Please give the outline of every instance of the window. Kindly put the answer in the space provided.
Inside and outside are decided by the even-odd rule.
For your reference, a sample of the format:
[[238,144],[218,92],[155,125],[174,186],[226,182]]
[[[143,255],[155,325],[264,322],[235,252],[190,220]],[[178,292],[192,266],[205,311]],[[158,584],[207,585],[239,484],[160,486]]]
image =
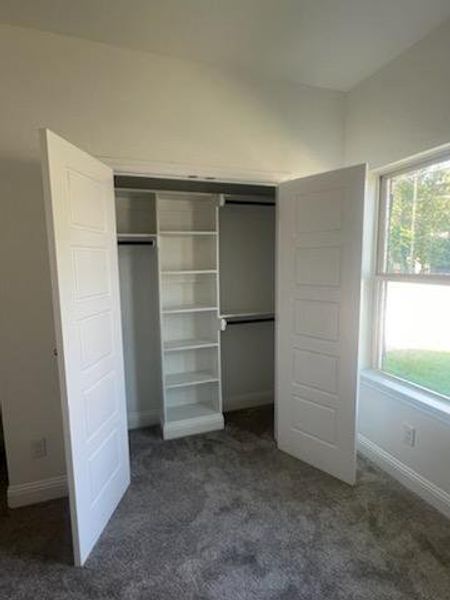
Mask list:
[[378,338],[376,358],[377,368],[390,375],[449,398],[450,394],[450,159],[440,160],[432,163],[422,164],[404,171],[381,177],[380,232],[378,254],[377,284]]

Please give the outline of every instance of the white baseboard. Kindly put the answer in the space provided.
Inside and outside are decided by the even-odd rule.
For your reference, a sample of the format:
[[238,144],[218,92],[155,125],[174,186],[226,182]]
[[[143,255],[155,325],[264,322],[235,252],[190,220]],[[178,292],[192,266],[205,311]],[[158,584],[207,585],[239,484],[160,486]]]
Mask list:
[[261,406],[271,404],[274,402],[274,390],[266,390],[261,392],[256,392],[240,395],[230,396],[223,399],[223,408],[224,412],[228,412]]
[[7,502],[9,508],[16,508],[34,504],[66,496],[68,495],[66,475],[46,479],[23,484],[9,486],[7,492]]
[[129,430],[152,426],[160,423],[160,411],[157,409],[152,409],[152,410],[136,412],[130,412],[127,414],[128,422],[128,428]]
[[358,448],[361,453],[393,477],[410,490],[415,493],[450,519],[450,494],[437,486],[422,476],[364,436],[360,434],[358,436]]

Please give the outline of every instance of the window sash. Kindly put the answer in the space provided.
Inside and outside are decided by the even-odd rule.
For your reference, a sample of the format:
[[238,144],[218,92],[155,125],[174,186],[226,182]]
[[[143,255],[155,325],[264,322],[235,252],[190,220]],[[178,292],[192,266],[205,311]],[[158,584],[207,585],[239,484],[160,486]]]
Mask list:
[[[386,305],[387,289],[387,283],[391,281],[398,281],[398,278],[380,276],[375,278],[375,287],[374,294],[375,300],[373,313],[375,318],[375,328],[373,338],[373,350],[372,354],[373,358],[372,368],[378,371],[388,378],[401,383],[412,389],[417,389],[431,397],[448,402],[450,401],[450,397],[437,391],[424,387],[419,384],[388,372],[382,368],[383,352],[383,341]],[[432,283],[430,282],[418,281],[422,284]]]
[[401,281],[401,280],[428,283],[450,284],[450,274],[403,274],[389,273],[387,270],[388,237],[389,221],[389,207],[390,203],[389,192],[389,188],[391,179],[400,175],[410,173],[415,171],[450,159],[450,153],[448,152],[437,154],[432,158],[425,160],[412,162],[400,169],[381,175],[379,179],[379,191],[378,228],[376,258],[376,277],[392,278],[392,280]]
[[435,285],[450,285],[450,275],[430,274],[402,274],[381,272],[376,274],[375,277],[378,280],[389,281],[406,282]]

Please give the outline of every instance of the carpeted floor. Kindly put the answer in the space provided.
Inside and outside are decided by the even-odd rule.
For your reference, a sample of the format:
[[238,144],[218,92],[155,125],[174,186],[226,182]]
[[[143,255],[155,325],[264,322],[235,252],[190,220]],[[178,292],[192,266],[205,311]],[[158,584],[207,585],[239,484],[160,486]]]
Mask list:
[[210,600],[289,600],[450,600],[450,522],[366,461],[360,459],[358,485],[353,489],[276,450],[272,437],[272,414],[268,408],[239,412],[228,417],[226,431],[162,443],[155,428],[132,433],[132,485],[84,569],[72,568],[67,503],[62,500],[8,512],[3,504],[0,509],[0,599],[37,599]]

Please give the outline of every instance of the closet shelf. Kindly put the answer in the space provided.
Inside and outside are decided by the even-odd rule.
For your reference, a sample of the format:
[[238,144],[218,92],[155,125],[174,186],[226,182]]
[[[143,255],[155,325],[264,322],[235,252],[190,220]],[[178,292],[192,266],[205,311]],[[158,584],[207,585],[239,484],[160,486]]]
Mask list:
[[166,341],[163,346],[165,352],[171,352],[204,348],[212,348],[218,346],[218,342],[213,340],[189,339],[183,339],[185,340]]
[[186,275],[209,274],[216,274],[219,272],[214,269],[181,269],[177,270],[161,270],[161,276],[171,276]]
[[214,312],[218,311],[217,306],[192,304],[194,305],[187,305],[169,306],[163,307],[161,312],[164,314],[189,313],[202,312]]
[[208,231],[194,230],[163,230],[159,232],[161,236],[173,237],[204,236],[217,236],[217,231],[213,230]]
[[173,388],[185,387],[215,382],[219,381],[217,374],[206,371],[197,371],[195,372],[190,372],[171,374],[166,376],[166,389]]
[[167,407],[167,422],[185,421],[186,420],[210,416],[220,414],[219,412],[206,405],[198,403],[188,404],[176,406],[171,406]]

